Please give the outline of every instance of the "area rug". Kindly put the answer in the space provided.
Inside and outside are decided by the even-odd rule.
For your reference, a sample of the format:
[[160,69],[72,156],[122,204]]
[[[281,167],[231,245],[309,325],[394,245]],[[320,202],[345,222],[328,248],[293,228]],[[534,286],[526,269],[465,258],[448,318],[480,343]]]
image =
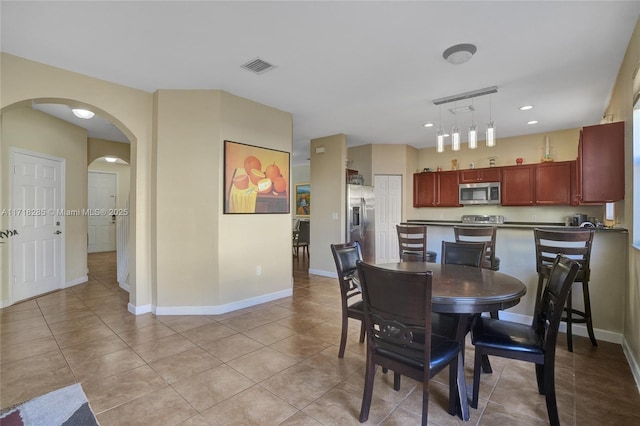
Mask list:
[[57,390],[35,398],[13,408],[0,415],[0,425],[5,426],[89,426],[98,425],[81,385],[79,383]]

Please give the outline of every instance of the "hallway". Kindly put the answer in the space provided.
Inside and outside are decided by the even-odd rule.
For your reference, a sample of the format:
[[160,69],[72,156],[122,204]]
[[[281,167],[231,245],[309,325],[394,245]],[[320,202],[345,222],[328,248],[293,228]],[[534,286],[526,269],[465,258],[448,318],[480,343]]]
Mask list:
[[[132,315],[127,311],[128,295],[116,285],[115,252],[89,254],[90,281],[0,310],[1,329],[0,405],[2,409],[73,383],[80,382],[101,425],[221,425],[356,425],[362,394],[365,345],[358,344],[359,324],[352,320],[344,360],[337,357],[340,328],[339,295],[337,279],[308,275],[305,257],[294,259],[294,296],[218,316],[178,316]],[[557,391],[561,421],[565,425],[640,424],[640,396],[620,346],[604,342],[594,349],[586,338],[577,338],[574,353],[568,353],[562,335],[557,354]],[[547,425],[544,397],[537,393],[532,364],[493,358],[494,374],[482,376],[479,409],[472,410],[469,424],[446,414],[448,391],[446,369],[432,381],[429,420],[433,425],[476,424]],[[403,377],[401,391],[392,391],[392,375],[378,372],[369,424],[399,425],[420,424],[421,384]],[[467,344],[466,378],[471,385],[473,349]]]

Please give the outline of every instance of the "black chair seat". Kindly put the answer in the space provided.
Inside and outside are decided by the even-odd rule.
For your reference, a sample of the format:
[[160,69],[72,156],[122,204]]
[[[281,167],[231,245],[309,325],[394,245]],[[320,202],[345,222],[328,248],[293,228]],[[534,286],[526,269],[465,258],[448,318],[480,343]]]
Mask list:
[[[431,356],[429,369],[438,371],[450,364],[457,356],[461,348],[460,343],[443,337],[432,335],[431,344]],[[421,352],[401,345],[393,345],[381,342],[376,349],[376,353],[404,364],[410,365],[418,369],[423,369],[424,365],[423,360],[425,355]],[[424,336],[415,340],[424,340]]]
[[[364,319],[364,305],[362,301],[358,301],[348,306],[348,311],[350,311],[350,314],[352,313],[356,315],[360,314],[362,319],[363,317]],[[353,317],[352,314],[348,316]]]
[[483,263],[482,267],[486,269],[490,269],[495,271],[499,271],[500,267],[500,258],[496,257],[495,256],[493,266],[490,257],[486,257]]
[[472,328],[472,345],[501,350],[519,352],[526,352],[534,354],[543,354],[544,341],[540,337],[530,325],[508,322],[489,318],[479,317],[474,321]]

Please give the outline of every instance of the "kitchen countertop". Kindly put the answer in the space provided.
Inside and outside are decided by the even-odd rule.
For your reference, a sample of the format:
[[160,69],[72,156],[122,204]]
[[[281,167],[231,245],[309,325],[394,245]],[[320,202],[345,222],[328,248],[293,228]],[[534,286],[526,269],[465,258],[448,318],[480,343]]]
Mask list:
[[[575,226],[565,226],[565,224],[561,222],[514,222],[506,221],[503,223],[463,223],[462,221],[442,220],[409,220],[402,223],[411,224],[423,224],[433,226],[453,226],[457,225],[472,226],[495,226],[499,228],[520,228],[524,229],[545,228],[561,228],[567,230],[572,230],[585,229]],[[594,228],[585,228],[588,229],[594,229],[598,232],[617,232],[626,233],[629,231],[625,228],[619,227],[598,227]]]

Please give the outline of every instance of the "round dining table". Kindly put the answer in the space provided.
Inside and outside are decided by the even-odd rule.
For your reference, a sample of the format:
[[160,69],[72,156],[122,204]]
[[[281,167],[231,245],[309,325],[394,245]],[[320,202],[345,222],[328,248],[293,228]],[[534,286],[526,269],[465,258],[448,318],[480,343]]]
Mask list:
[[[502,310],[515,306],[526,293],[526,286],[518,279],[507,274],[487,269],[450,264],[442,264],[422,262],[399,262],[378,264],[374,265],[384,269],[397,271],[418,272],[432,271],[432,312],[445,313],[472,314]],[[355,280],[358,286],[357,276]]]

